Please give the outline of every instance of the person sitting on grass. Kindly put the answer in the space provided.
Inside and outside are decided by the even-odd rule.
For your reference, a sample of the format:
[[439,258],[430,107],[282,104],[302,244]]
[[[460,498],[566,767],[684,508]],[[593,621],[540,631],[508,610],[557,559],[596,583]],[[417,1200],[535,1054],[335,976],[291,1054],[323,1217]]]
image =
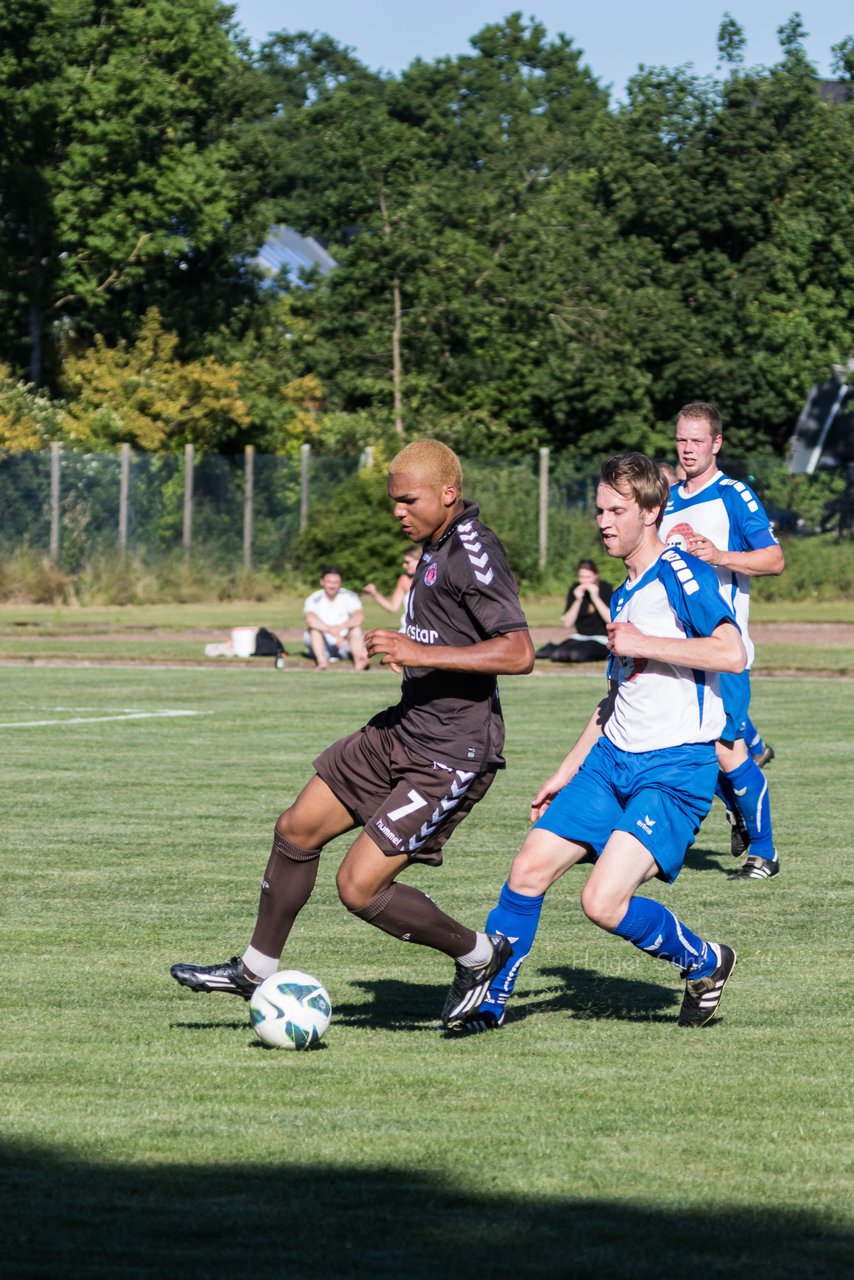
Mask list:
[[352,656],[355,671],[367,669],[369,661],[362,629],[364,614],[359,596],[342,586],[342,572],[336,565],[323,567],[320,578],[320,589],[307,597],[304,603],[304,615],[307,629],[303,636],[309,655],[315,658],[318,670],[328,670],[331,663]]
[[558,644],[547,644],[537,651],[536,658],[547,658],[555,662],[590,662],[607,659],[607,624],[610,619],[609,605],[612,592],[611,586],[600,579],[598,567],[593,559],[581,559],[577,567],[577,580],[571,584],[567,594],[565,610],[561,618],[562,625],[573,633],[568,639]]

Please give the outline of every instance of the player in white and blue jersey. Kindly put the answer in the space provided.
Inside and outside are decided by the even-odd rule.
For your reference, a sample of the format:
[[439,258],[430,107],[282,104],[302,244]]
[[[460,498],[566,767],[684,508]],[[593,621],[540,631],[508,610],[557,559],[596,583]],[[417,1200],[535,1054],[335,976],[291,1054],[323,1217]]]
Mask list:
[[751,693],[749,671],[755,653],[748,632],[750,577],[781,574],[785,561],[764,509],[750,487],[723,474],[716,464],[722,441],[721,413],[712,403],[696,402],[685,406],[676,417],[676,449],[686,479],[672,487],[659,534],[666,545],[690,552],[714,568],[723,598],[732,605],[743,636],[748,658],[748,670],[737,676],[724,676],[722,685],[729,715],[718,745],[720,772],[717,789],[734,823],[740,814],[744,825],[734,825],[731,848],[735,856],[751,851],[735,875],[743,879],[767,879],[779,874],[780,864],[774,840],[767,780],[747,745],[757,732],[747,717]]
[[737,957],[726,943],[705,941],[661,904],[636,893],[652,877],[673,882],[712,802],[718,769],[715,745],[726,720],[718,673],[744,670],[746,654],[732,608],[722,598],[714,573],[700,561],[662,545],[657,529],[668,497],[668,485],[654,461],[641,454],[630,453],[609,459],[602,468],[597,493],[597,521],[607,554],[623,559],[629,576],[612,597],[608,629],[609,689],[569,754],[535,795],[530,813],[534,826],[514,862],[488,924],[489,932],[507,936],[514,953],[491,983],[485,1000],[448,1024],[449,1034],[477,1033],[499,1027],[522,963],[532,948],[546,891],[573,865],[595,862],[581,895],[582,909],[593,923],[624,938],[652,956],[674,963],[687,980],[678,1025],[698,1028],[713,1018]]

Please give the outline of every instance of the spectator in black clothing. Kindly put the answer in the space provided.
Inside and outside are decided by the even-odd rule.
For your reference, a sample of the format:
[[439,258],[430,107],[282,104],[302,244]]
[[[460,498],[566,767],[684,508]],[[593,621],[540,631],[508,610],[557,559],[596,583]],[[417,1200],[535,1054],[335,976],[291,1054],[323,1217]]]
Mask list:
[[601,581],[596,563],[588,559],[582,559],[577,566],[577,581],[573,582],[568,590],[565,609],[561,619],[563,626],[574,634],[560,644],[547,644],[537,651],[536,657],[559,662],[595,662],[608,656],[606,623],[610,620],[609,604],[613,590],[608,583]]

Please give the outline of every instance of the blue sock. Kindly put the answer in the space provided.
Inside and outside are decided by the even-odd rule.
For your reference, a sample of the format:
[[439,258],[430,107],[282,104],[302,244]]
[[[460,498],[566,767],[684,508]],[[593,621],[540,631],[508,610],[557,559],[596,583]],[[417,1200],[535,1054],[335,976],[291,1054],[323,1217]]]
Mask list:
[[725,782],[731,786],[738,806],[751,837],[750,854],[771,860],[775,856],[767,779],[752,757],[746,760],[734,770],[725,775]]
[[761,735],[751,719],[747,717],[745,723],[745,735],[744,739],[749,751],[750,755],[755,758],[759,756],[765,749],[765,744]]
[[722,802],[727,810],[731,812],[734,807],[737,807],[731,785],[728,780],[728,776],[721,770],[719,770],[715,788],[715,794]]
[[613,932],[633,943],[638,948],[657,958],[671,962],[679,968],[683,976],[688,976],[692,979],[709,976],[719,964],[719,957],[710,945],[689,929],[661,904],[650,899],[634,896],[630,900],[627,912]]
[[532,949],[538,926],[545,894],[533,897],[516,893],[505,883],[501,891],[498,903],[488,916],[485,928],[486,933],[500,933],[507,937],[513,947],[513,954],[502,970],[494,977],[485,998],[480,1007],[480,1012],[490,1012],[499,1020],[503,1015],[507,1001],[513,990],[522,963]]

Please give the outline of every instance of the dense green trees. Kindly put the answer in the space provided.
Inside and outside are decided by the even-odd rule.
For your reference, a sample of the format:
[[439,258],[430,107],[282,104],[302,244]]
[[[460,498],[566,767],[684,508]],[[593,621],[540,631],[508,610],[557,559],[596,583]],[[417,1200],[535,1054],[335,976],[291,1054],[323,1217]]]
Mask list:
[[[413,64],[398,77],[375,74],[327,36],[281,33],[253,58],[234,35],[227,6],[215,0],[9,0],[0,16],[0,176],[0,357],[16,375],[84,399],[77,375],[87,348],[134,350],[146,314],[155,306],[189,375],[205,357],[241,406],[230,426],[194,435],[226,449],[251,440],[263,449],[288,452],[307,439],[334,448],[393,447],[401,435],[432,430],[470,454],[527,451],[541,443],[585,457],[620,447],[664,448],[673,411],[687,398],[716,398],[742,449],[781,448],[811,382],[850,355],[854,298],[854,104],[842,91],[829,101],[805,55],[797,14],[780,27],[781,60],[766,70],[743,66],[743,32],[729,17],[720,28],[721,80],[702,79],[683,70],[647,69],[634,78],[625,103],[614,108],[570,41],[517,14],[476,34],[468,55]],[[261,286],[247,262],[274,221],[323,238],[340,264],[329,276],[278,290]],[[854,40],[843,36],[835,51],[842,86],[854,80]]]
[[156,304],[189,345],[226,315],[247,287],[241,276],[241,256],[257,247],[272,214],[264,198],[264,168],[247,123],[260,109],[260,79],[228,29],[230,10],[217,0],[9,0],[0,10],[0,176],[3,198],[0,226],[0,305],[5,357],[37,383],[56,384],[63,349],[102,334],[108,342],[133,335],[148,307]]

